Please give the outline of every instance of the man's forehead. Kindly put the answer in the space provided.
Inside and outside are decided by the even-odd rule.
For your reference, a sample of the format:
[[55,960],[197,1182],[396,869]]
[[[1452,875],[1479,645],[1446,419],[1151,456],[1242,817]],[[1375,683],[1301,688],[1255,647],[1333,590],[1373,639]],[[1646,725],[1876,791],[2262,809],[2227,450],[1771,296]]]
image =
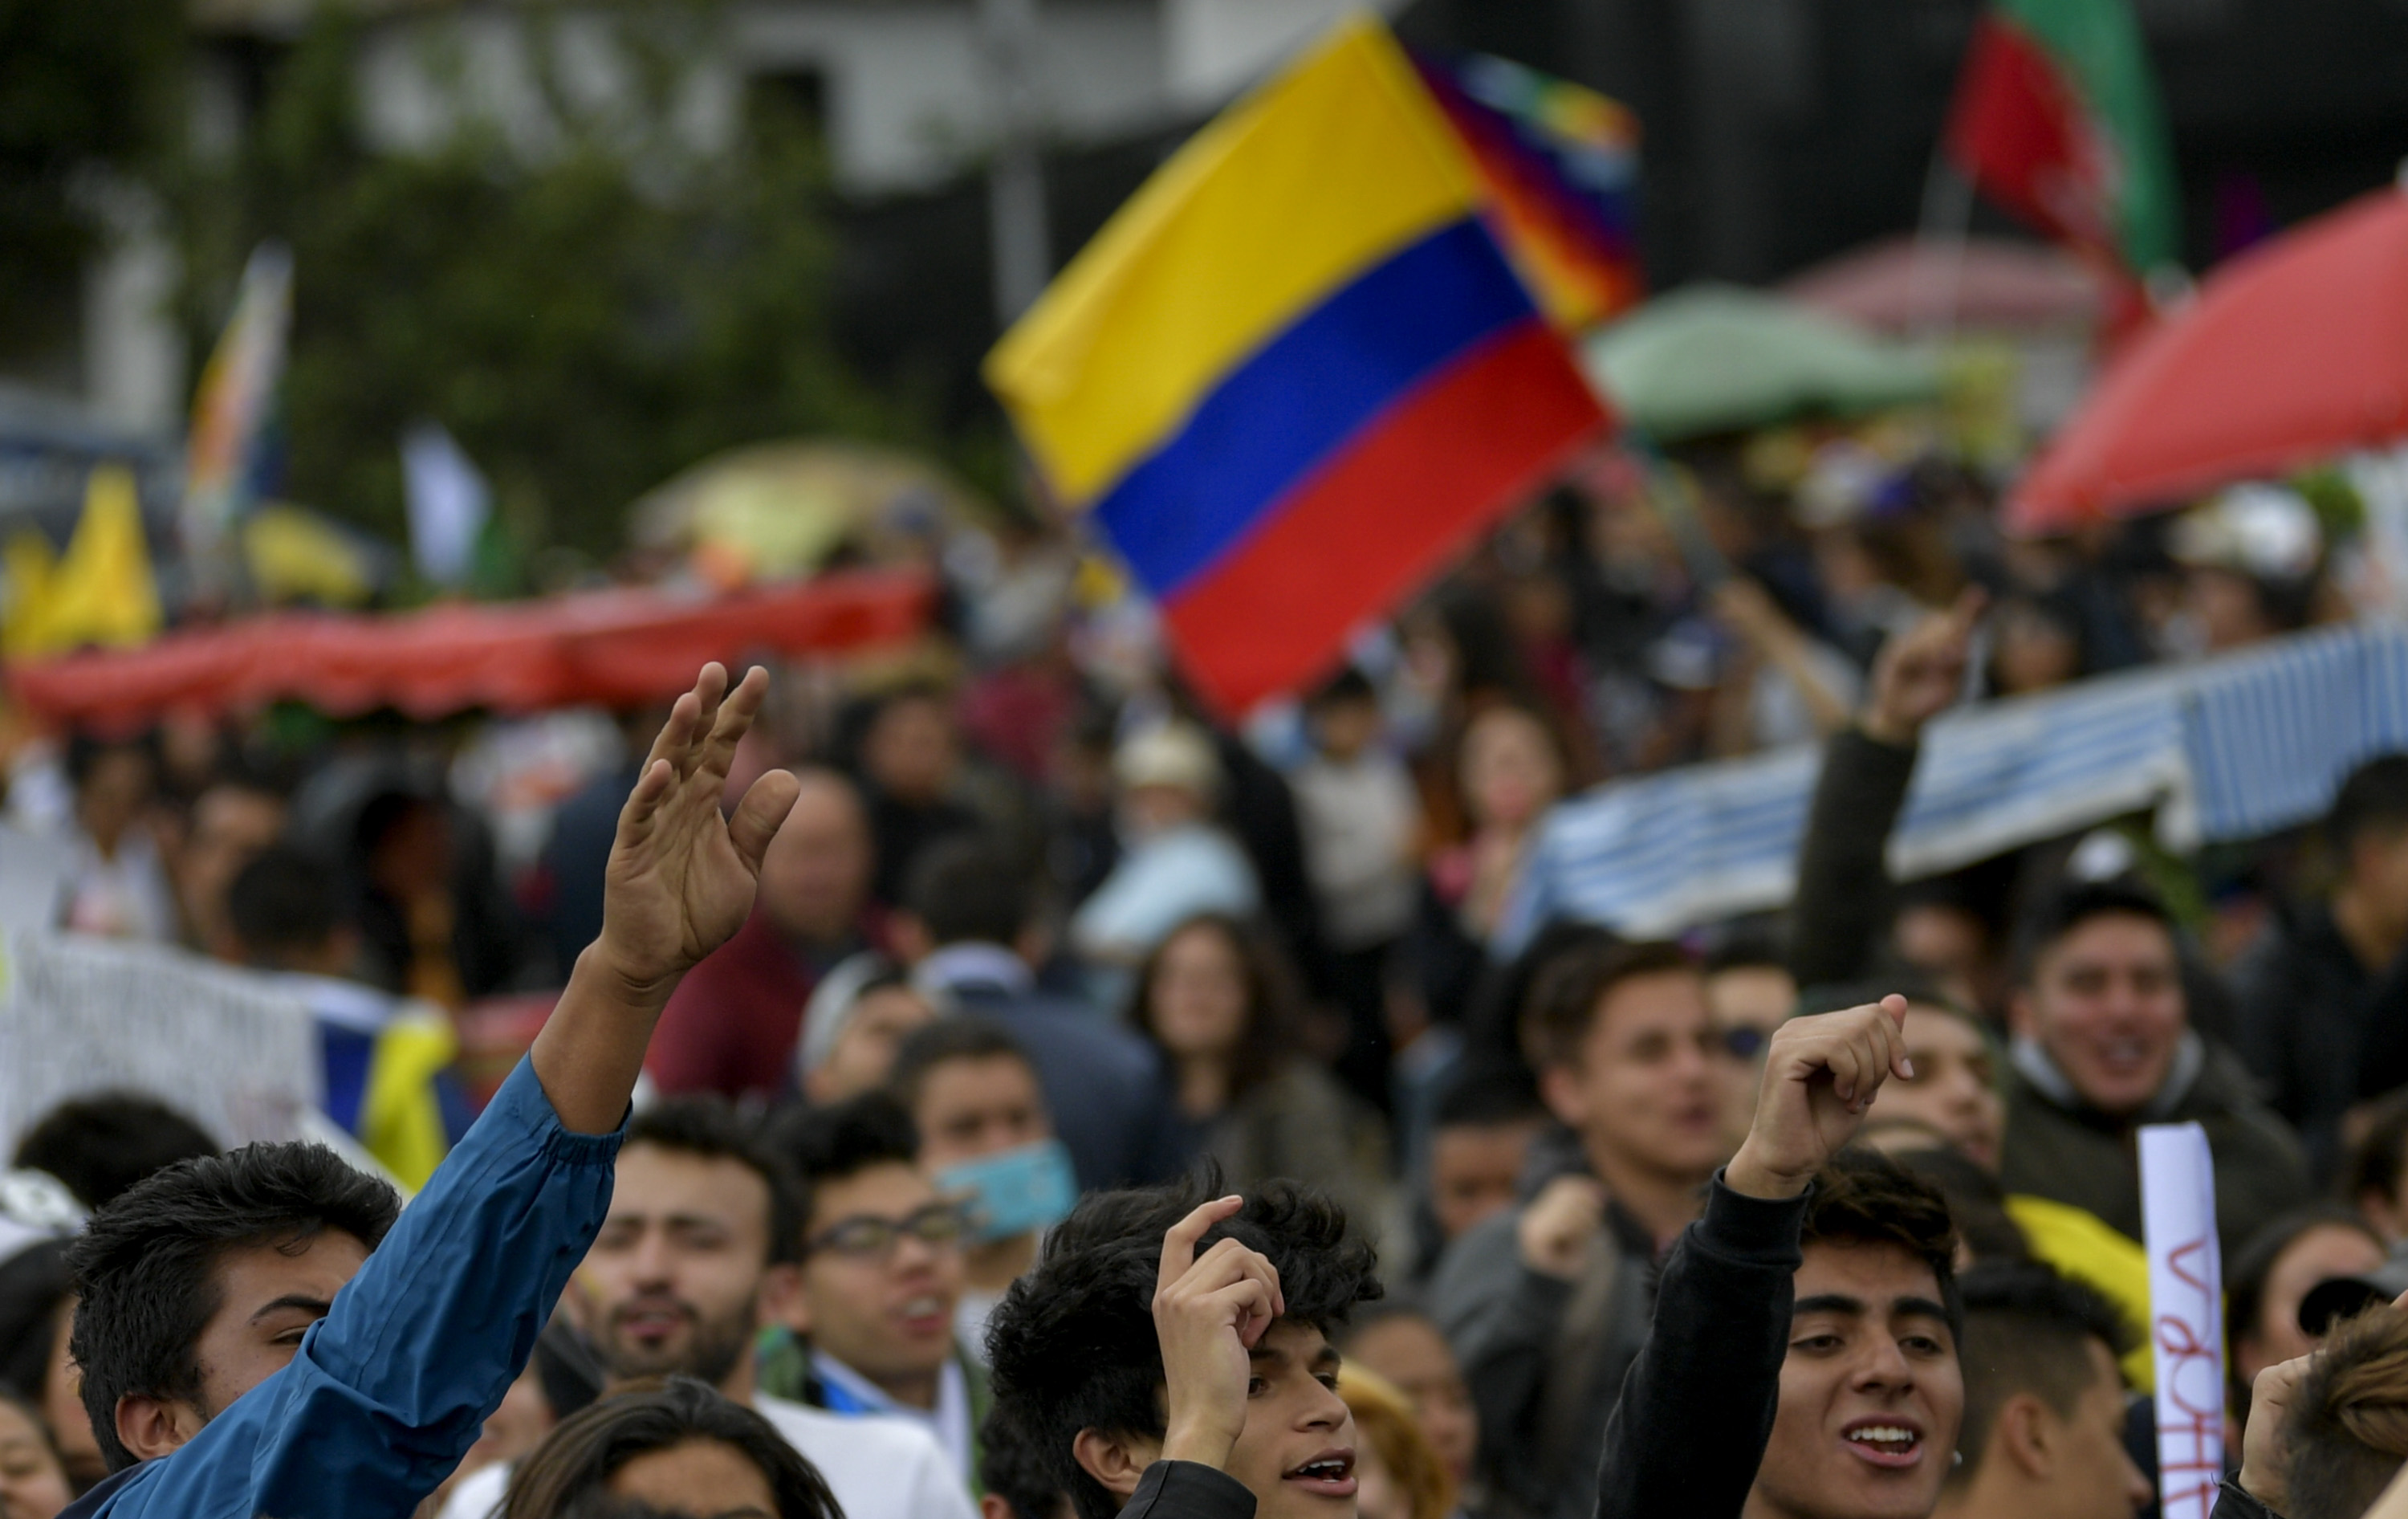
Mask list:
[[2043,948],[2041,957],[2042,963],[2057,966],[2118,964],[2139,959],[2170,967],[2176,959],[2172,935],[2164,924],[2139,912],[2110,911],[2094,914],[2074,924]]
[[256,1240],[227,1246],[218,1256],[213,1273],[221,1289],[221,1308],[246,1317],[264,1306],[284,1297],[304,1297],[326,1302],[359,1271],[368,1256],[367,1246],[346,1231],[325,1229],[306,1237]]
[[1274,1322],[1258,1340],[1252,1352],[1255,1358],[1284,1358],[1310,1365],[1338,1359],[1338,1353],[1329,1343],[1322,1327],[1297,1320],[1283,1318]]
[[617,1159],[609,1218],[640,1215],[716,1212],[752,1217],[765,1210],[768,1182],[745,1161],[731,1155],[710,1155],[638,1141],[625,1146]]
[[937,1198],[934,1186],[913,1167],[898,1160],[879,1162],[851,1175],[818,1182],[813,1188],[811,1213],[814,1224],[824,1225],[860,1214],[898,1217]]
[[1902,1244],[1886,1241],[1840,1240],[1807,1242],[1795,1280],[1795,1300],[1801,1304],[1815,1297],[1850,1299],[1870,1311],[1886,1313],[1899,1298],[1936,1302],[1942,1296],[1938,1277],[1931,1265]]

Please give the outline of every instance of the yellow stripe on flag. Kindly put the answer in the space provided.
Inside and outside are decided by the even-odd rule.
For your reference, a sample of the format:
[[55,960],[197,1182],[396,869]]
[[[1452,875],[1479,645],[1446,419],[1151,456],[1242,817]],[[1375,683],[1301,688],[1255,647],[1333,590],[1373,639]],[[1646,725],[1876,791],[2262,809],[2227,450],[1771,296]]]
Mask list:
[[1308,55],[1201,131],[1136,193],[991,352],[984,372],[1054,491],[1069,506],[1085,508],[1168,438],[1232,367],[1369,266],[1477,206],[1483,193],[1472,165],[1386,28],[1368,16],[1344,22]]

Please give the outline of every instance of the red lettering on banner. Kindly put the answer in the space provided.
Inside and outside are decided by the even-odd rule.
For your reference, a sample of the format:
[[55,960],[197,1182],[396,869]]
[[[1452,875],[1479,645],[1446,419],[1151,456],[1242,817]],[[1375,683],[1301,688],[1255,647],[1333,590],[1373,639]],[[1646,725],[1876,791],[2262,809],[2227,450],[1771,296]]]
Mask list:
[[[2166,1257],[2167,1271],[2197,1292],[2197,1317],[2172,1311],[2157,1312],[2155,1325],[2160,1380],[2158,1438],[2163,1511],[2168,1519],[2210,1519],[2222,1472],[2223,1392],[2213,1291],[2199,1268],[2210,1244],[2202,1238],[2176,1248]],[[2180,1413],[2177,1419],[2164,1417],[2169,1403]]]

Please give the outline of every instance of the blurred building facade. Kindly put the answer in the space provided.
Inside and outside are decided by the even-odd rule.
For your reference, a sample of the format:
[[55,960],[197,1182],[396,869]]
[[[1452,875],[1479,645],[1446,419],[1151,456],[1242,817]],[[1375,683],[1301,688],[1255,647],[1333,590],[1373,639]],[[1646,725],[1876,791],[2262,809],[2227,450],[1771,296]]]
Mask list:
[[[733,0],[683,12],[710,37],[679,93],[679,121],[697,147],[728,138],[752,97],[777,94],[818,122],[838,203],[838,322],[849,354],[875,380],[909,381],[959,419],[984,408],[975,364],[996,330],[989,165],[1017,138],[1042,164],[1043,251],[1057,266],[1210,112],[1350,6],[1343,0]],[[1702,277],[1768,281],[1857,244],[1914,227],[1925,203],[1933,150],[1978,0],[1386,0],[1407,40],[1434,50],[1493,51],[1603,90],[1634,107],[1643,122],[1643,253],[1657,289]],[[2138,0],[2172,125],[2185,193],[2186,260],[2200,268],[2240,243],[2387,180],[2408,148],[2408,0]],[[604,101],[632,77],[606,40],[614,9],[504,0],[367,0],[358,74],[364,115],[375,138],[398,149],[433,140],[471,103],[528,152],[544,150],[547,88]],[[179,427],[192,363],[167,308],[179,277],[152,205],[125,186],[108,208],[117,244],[89,271],[78,354],[2,377],[80,406],[92,424],[159,437]],[[192,0],[196,46],[192,136],[203,153],[238,128],[316,0]],[[2005,224],[1977,211],[1977,231]]]

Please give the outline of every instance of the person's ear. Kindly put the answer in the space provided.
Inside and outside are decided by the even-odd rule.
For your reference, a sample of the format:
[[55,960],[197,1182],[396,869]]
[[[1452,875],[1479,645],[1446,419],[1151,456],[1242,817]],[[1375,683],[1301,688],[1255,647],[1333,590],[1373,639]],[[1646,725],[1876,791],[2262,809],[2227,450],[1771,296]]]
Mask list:
[[1073,1440],[1073,1455],[1082,1469],[1125,1504],[1134,1494],[1144,1470],[1159,1457],[1158,1442],[1139,1440],[1125,1436],[1110,1435],[1093,1426],[1082,1428]]
[[1018,1519],[1010,1500],[995,1493],[985,1493],[978,1500],[981,1519]]
[[1579,1130],[1587,1121],[1589,1106],[1577,1070],[1560,1062],[1548,1062],[1539,1070],[1539,1086],[1542,1101],[1554,1116],[1569,1127]]
[[2042,1401],[2030,1394],[2018,1394],[2009,1398],[2000,1409],[1987,1444],[1988,1450],[2014,1463],[2032,1483],[2045,1483],[2055,1470],[2058,1458],[2056,1424]]
[[924,920],[910,911],[899,911],[891,918],[888,927],[889,943],[896,959],[906,966],[914,965],[934,952],[936,946],[933,936]]
[[791,1263],[770,1265],[764,1273],[756,1296],[756,1318],[759,1323],[791,1325],[798,1312],[801,1292],[799,1265]]
[[121,1397],[114,1412],[118,1440],[140,1462],[170,1455],[196,1435],[205,1422],[191,1404],[180,1399],[167,1399],[147,1395],[127,1395]]

